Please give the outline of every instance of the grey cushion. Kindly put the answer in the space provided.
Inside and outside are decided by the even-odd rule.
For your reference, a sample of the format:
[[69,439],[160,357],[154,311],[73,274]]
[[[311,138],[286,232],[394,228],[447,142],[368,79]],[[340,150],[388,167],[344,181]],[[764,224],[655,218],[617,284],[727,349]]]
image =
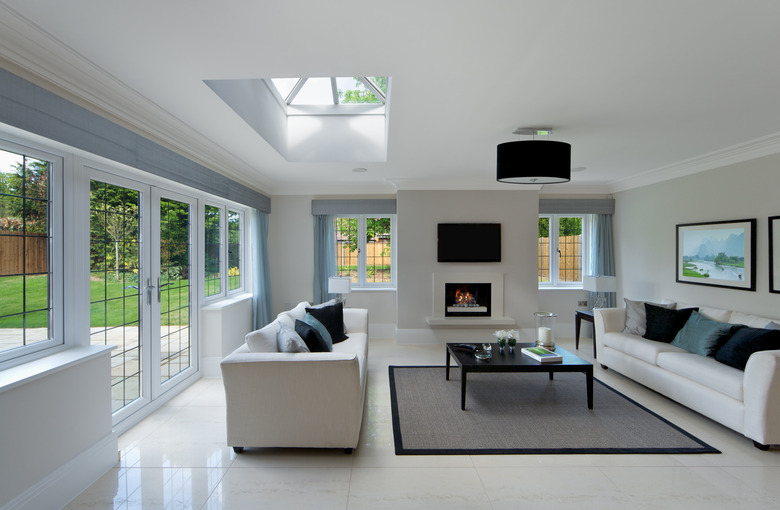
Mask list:
[[310,352],[304,341],[295,331],[280,324],[277,324],[277,346],[279,352],[295,353],[296,352]]
[[776,323],[778,322],[771,321],[763,328],[770,330],[780,330],[780,324]]
[[[646,318],[645,301],[635,301],[624,298],[626,306],[626,318],[623,333],[633,334],[641,336],[644,336],[646,332]],[[672,308],[674,303],[662,304],[650,303],[656,306],[660,306],[666,308]]]

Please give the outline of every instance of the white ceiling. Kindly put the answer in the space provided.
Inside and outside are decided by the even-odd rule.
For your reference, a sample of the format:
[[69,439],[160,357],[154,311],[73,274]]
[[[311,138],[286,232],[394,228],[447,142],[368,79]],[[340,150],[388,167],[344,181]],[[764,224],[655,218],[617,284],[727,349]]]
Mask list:
[[[572,143],[572,167],[588,167],[572,175],[572,183],[545,186],[543,193],[611,192],[780,151],[780,2],[749,0],[547,0],[465,0],[366,2],[307,0],[133,0],[0,0],[0,55],[17,70],[65,88],[74,99],[97,109],[225,174],[267,193],[391,193],[398,189],[506,189],[512,185],[495,183],[495,152],[497,143],[528,138],[510,134],[516,127],[551,127],[555,132],[551,139]],[[391,76],[387,163],[288,163],[205,84],[203,80],[352,75]],[[369,169],[362,174],[350,171],[356,166]]]

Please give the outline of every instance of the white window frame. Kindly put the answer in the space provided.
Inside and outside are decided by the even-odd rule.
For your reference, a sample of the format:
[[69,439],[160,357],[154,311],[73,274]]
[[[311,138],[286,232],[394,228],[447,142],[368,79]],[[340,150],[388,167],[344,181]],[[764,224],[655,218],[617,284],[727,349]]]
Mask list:
[[[226,279],[226,287],[228,295],[244,292],[245,286],[245,261],[247,253],[246,234],[246,220],[247,212],[245,209],[236,207],[229,205],[227,208],[225,218],[225,228],[226,240],[225,249]],[[228,227],[229,229],[228,219],[230,212],[239,214],[239,282],[239,286],[235,289],[229,290],[229,236]]]
[[[358,239],[362,240],[358,248],[358,281],[352,284],[352,290],[381,289],[395,289],[397,283],[396,258],[396,247],[397,243],[396,234],[396,214],[336,214],[335,218],[354,218],[358,219]],[[366,278],[366,270],[367,266],[366,253],[367,252],[365,238],[366,238],[367,222],[367,218],[389,218],[391,221],[390,241],[391,245],[391,281],[387,283],[368,282]]]
[[14,143],[0,138],[0,149],[10,152],[49,162],[50,168],[48,177],[49,197],[49,233],[50,237],[48,270],[51,276],[49,283],[50,301],[50,338],[32,344],[10,349],[0,352],[0,370],[30,361],[46,355],[50,349],[62,348],[66,345],[64,330],[64,259],[65,244],[63,231],[64,221],[63,216],[66,210],[64,206],[64,176],[65,170],[64,157],[32,147]]
[[[559,229],[559,218],[581,218],[582,222],[582,243],[581,276],[585,275],[589,266],[590,228],[590,215],[586,214],[539,214],[538,219],[546,218],[549,219],[549,250],[548,254],[558,253]],[[583,289],[583,284],[582,279],[578,282],[559,282],[559,257],[549,256],[549,264],[550,282],[538,282],[538,289]],[[538,230],[537,232],[537,247],[538,245]],[[538,277],[538,266],[537,268],[537,279]]]
[[[246,270],[247,248],[246,228],[248,211],[246,207],[227,202],[217,202],[212,199],[203,202],[200,213],[200,219],[202,224],[201,235],[203,242],[200,252],[202,260],[201,269],[203,276],[202,290],[204,298],[204,302],[209,303],[235,295],[246,292],[247,288]],[[205,215],[206,205],[220,209],[220,293],[205,296],[205,266],[206,262],[205,251],[205,232],[206,226]],[[239,213],[239,241],[240,245],[239,264],[239,271],[240,283],[238,288],[229,291],[229,275],[228,216],[229,211]]]

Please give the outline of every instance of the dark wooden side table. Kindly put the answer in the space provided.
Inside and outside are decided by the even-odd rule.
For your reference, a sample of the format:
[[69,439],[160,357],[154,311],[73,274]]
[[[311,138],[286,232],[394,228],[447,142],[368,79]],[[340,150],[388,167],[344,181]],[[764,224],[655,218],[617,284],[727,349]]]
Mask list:
[[593,324],[593,352],[594,360],[596,357],[596,337],[594,315],[592,310],[576,310],[575,315],[575,348],[578,349],[579,345],[580,332],[581,326],[581,321],[584,320]]

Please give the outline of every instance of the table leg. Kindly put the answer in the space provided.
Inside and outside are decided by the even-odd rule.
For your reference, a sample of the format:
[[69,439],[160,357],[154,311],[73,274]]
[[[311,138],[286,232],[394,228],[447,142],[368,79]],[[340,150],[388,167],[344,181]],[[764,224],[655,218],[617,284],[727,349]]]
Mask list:
[[461,410],[465,410],[466,389],[467,373],[463,367],[461,367]]
[[554,375],[553,371],[550,371],[549,374],[549,380],[553,380],[554,379]]
[[588,407],[591,411],[593,408],[593,373],[592,368],[586,372],[587,397]]
[[594,319],[593,328],[593,356],[595,360],[597,356],[596,349],[596,334],[595,325],[595,321]]
[[575,314],[575,349],[578,349],[579,343],[580,334],[581,322],[581,317],[577,314]]
[[445,346],[446,359],[445,380],[449,380],[450,368],[450,351]]

